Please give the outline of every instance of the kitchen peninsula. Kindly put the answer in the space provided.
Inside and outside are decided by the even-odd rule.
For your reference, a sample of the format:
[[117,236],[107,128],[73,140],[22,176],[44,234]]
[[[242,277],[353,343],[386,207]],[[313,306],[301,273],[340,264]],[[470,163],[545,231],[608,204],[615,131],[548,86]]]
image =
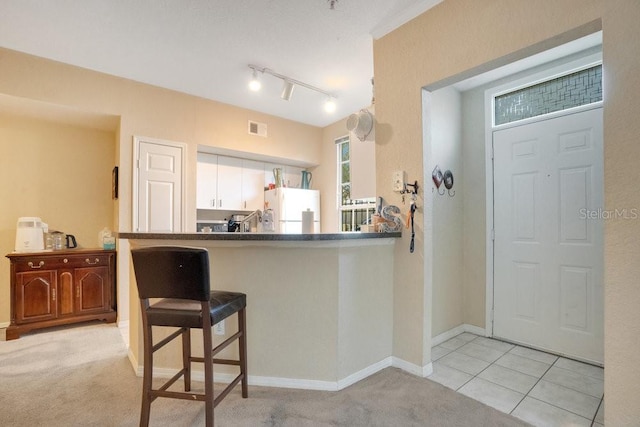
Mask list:
[[[250,384],[285,387],[331,390],[341,389],[391,364],[393,311],[393,270],[396,239],[401,233],[353,233],[285,234],[263,233],[119,233],[120,253],[124,253],[123,248],[169,245],[205,247],[209,250],[212,288],[247,293],[248,357]],[[142,337],[139,329],[140,315],[133,268],[129,269],[130,322],[130,359],[139,375],[142,371]],[[181,348],[177,345],[166,350],[170,354],[158,360],[158,366],[164,368],[169,375],[180,367]],[[217,367],[216,380],[224,381],[231,378],[231,371]],[[234,317],[225,327],[225,336],[229,336],[237,329]],[[226,356],[236,356],[234,347]],[[213,338],[219,342],[225,337],[218,336]],[[195,378],[202,377],[202,373],[195,372]]]

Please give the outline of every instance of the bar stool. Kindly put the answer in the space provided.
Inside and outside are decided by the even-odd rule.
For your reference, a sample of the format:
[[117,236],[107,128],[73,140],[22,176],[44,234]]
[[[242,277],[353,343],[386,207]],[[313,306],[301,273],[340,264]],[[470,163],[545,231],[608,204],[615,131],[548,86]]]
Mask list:
[[[205,426],[214,426],[214,409],[236,384],[241,381],[242,397],[248,397],[246,346],[246,295],[241,293],[210,290],[209,258],[206,249],[182,247],[151,247],[131,250],[141,307],[144,342],[144,364],[142,404],[140,426],[148,426],[150,417],[150,405],[158,397],[205,401]],[[182,336],[183,368],[158,389],[152,389],[153,369],[153,354],[178,336]],[[241,373],[215,397],[213,387],[213,364],[223,364],[239,366]],[[238,331],[213,349],[211,326],[234,314],[238,313]],[[205,385],[205,394],[191,392],[191,362],[204,363]],[[205,357],[193,357],[191,353],[190,332],[192,328],[202,329]],[[239,346],[239,360],[219,359],[214,356],[237,339]],[[178,327],[179,329],[157,343],[153,343],[152,326]],[[180,378],[184,376],[184,392],[166,390]],[[152,305],[149,298],[163,298]]]

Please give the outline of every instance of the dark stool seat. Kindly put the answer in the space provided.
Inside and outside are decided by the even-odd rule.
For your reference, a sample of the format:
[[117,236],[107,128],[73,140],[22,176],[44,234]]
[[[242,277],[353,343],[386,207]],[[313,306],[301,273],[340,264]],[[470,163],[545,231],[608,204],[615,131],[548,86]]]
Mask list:
[[[148,308],[147,315],[150,323],[157,326],[183,326],[193,328],[202,328],[201,302],[197,301],[193,301],[169,298],[158,301]],[[223,291],[212,291],[210,294],[210,309],[209,311],[212,325],[218,323],[233,314],[246,307],[246,294]]]
[[[144,357],[143,394],[140,426],[148,426],[150,417],[150,404],[158,397],[178,398],[205,402],[205,420],[207,426],[214,426],[214,407],[241,381],[243,398],[247,398],[248,394],[246,348],[246,295],[242,293],[210,290],[209,258],[206,249],[178,247],[151,247],[131,250],[141,307],[144,338]],[[180,335],[182,339],[183,368],[158,389],[152,389],[153,367],[153,353]],[[213,364],[223,364],[239,366],[240,372],[230,384],[215,397],[213,391]],[[238,314],[238,331],[213,349],[212,326],[236,313]],[[191,362],[204,363],[205,379],[205,394],[191,392]],[[191,356],[190,332],[191,328],[202,329],[204,357]],[[213,357],[237,339],[239,346],[239,360],[219,359]],[[152,326],[178,327],[179,329],[154,345],[152,337]],[[166,390],[182,376],[184,380],[184,392]],[[150,305],[149,298],[162,298]]]

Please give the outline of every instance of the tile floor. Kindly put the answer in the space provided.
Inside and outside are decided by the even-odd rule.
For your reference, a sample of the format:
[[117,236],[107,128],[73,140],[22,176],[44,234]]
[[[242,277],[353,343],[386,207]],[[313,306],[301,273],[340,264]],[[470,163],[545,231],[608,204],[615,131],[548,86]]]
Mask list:
[[588,426],[600,427],[604,425],[604,403],[603,398],[604,370],[598,367],[546,353],[467,333],[463,333],[432,348],[433,374],[428,378],[504,412],[524,420],[536,426],[552,427],[561,426]]

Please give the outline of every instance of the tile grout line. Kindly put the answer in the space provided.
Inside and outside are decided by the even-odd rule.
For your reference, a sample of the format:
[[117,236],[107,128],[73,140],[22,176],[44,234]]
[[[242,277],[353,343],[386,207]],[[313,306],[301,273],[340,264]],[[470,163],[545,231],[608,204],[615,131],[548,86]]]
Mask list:
[[[519,406],[526,397],[531,397],[529,395],[532,390],[533,390],[555,363],[558,359],[557,357],[556,361],[548,367],[546,371],[540,376],[536,382],[523,397],[509,414],[512,415],[513,411]],[[527,359],[531,360],[535,360],[531,359],[527,358]],[[535,399],[536,398],[532,397],[531,398]]]
[[[556,361],[551,365],[549,367],[545,372],[534,385],[524,397],[529,397],[538,401],[570,413],[585,419],[589,421],[589,419],[580,414],[578,414],[566,408],[561,407],[551,403],[544,401],[532,396],[529,396],[530,391],[542,380],[544,376],[555,364],[561,357],[557,357]],[[551,383],[568,389],[574,391],[581,393],[581,392],[562,385],[561,384],[557,384],[551,381],[545,380]],[[591,421],[592,427],[600,405],[599,404],[594,415],[594,420]],[[514,409],[515,410],[521,402],[519,402]],[[564,369],[562,368],[556,367],[559,369]],[[588,394],[582,393],[586,395],[589,396]]]
[[598,406],[594,415],[591,423],[591,427],[593,427],[594,426],[596,422],[595,420],[599,411],[601,407],[604,403],[604,395],[603,395]]

